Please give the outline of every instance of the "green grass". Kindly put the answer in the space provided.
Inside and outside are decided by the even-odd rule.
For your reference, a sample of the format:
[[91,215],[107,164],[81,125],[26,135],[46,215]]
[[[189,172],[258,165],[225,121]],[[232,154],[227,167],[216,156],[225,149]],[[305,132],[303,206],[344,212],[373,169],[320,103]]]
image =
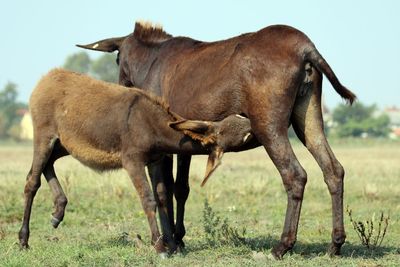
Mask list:
[[[99,174],[83,166],[72,158],[61,159],[56,164],[56,170],[69,200],[64,220],[58,229],[53,229],[50,223],[52,208],[52,195],[44,179],[34,202],[31,221],[30,251],[21,251],[18,246],[17,237],[23,211],[23,191],[26,175],[31,164],[32,148],[27,144],[0,143],[0,266],[132,266],[136,265],[191,266],[391,266],[398,266],[400,261],[400,143],[380,140],[333,141],[333,150],[345,168],[345,206],[349,205],[353,212],[353,218],[360,220],[370,219],[375,212],[377,218],[381,210],[390,215],[389,228],[381,247],[371,251],[362,245],[346,213],[345,222],[348,238],[342,250],[342,257],[329,258],[325,253],[330,240],[331,224],[331,204],[329,195],[320,170],[310,154],[298,143],[294,144],[295,152],[308,174],[308,179],[299,227],[298,238],[294,250],[286,255],[282,261],[273,261],[267,257],[273,245],[277,243],[281,234],[286,206],[286,194],[277,171],[262,149],[226,155],[221,166],[202,189],[200,185],[205,169],[206,157],[194,156],[190,175],[191,193],[187,203],[186,222],[187,234],[185,238],[187,253],[183,256],[173,256],[164,260],[160,259],[150,245],[149,227],[132,184],[124,171],[118,171]],[[206,198],[216,214],[222,219],[226,218],[230,227],[238,229],[246,228],[245,241],[240,244],[225,242],[209,242],[203,227],[203,211]],[[141,234],[144,245],[136,242],[132,237]]]

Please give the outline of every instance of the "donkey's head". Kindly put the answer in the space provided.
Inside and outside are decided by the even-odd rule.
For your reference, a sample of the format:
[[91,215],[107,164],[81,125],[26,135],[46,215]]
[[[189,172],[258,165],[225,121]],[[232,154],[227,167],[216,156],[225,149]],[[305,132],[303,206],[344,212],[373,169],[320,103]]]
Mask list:
[[249,119],[240,115],[231,115],[220,121],[214,122],[187,120],[180,120],[175,122],[171,122],[169,126],[177,130],[182,131],[191,138],[200,142],[205,146],[210,147],[211,151],[209,155],[205,176],[201,185],[203,186],[216,168],[220,165],[222,157],[225,151],[240,147],[248,142],[252,137],[250,121]]
[[164,31],[160,25],[153,25],[152,23],[140,21],[135,23],[135,27],[133,33],[122,37],[104,39],[90,44],[82,45],[77,44],[78,47],[86,49],[107,52],[111,52],[118,51],[117,60],[117,64],[121,66],[125,63],[132,68],[129,71],[131,77],[127,77],[129,84],[125,84],[131,86],[142,87],[142,83],[144,80],[150,67],[153,63],[156,52],[150,52],[147,50],[155,44],[158,44],[173,37]]
[[111,38],[105,39],[92,43],[84,45],[77,44],[78,47],[91,50],[106,52],[113,52],[117,50],[120,51],[122,44],[128,37],[132,37],[130,41],[132,42],[137,41],[146,44],[158,43],[172,38],[172,35],[165,32],[159,24],[154,25],[150,22],[143,21],[139,21],[135,23],[135,27],[133,33],[122,37]]

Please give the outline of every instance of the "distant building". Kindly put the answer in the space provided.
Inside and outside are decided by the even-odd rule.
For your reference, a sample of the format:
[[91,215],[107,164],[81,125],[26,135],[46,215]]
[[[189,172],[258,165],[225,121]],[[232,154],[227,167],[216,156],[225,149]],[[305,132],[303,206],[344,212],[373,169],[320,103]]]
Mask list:
[[400,108],[399,108],[395,106],[391,106],[384,109],[383,113],[387,115],[389,117],[390,121],[389,128],[390,126],[391,132],[389,135],[390,138],[395,139],[400,138]]
[[324,122],[325,126],[326,127],[331,128],[335,126],[335,122],[333,120],[332,113],[331,111],[326,104],[324,98],[322,94],[321,101],[321,108]]
[[22,117],[20,124],[20,138],[23,140],[33,140],[33,128],[31,116],[28,110],[20,110]]

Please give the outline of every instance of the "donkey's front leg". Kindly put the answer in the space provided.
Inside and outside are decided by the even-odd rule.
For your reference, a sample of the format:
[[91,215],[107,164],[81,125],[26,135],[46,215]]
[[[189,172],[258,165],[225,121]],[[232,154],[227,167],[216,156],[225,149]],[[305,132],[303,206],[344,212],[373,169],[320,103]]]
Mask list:
[[176,250],[176,245],[173,239],[174,226],[173,209],[173,198],[172,200],[173,193],[172,158],[169,156],[164,156],[162,160],[152,164],[148,167],[149,173],[151,180],[155,198],[157,204],[163,238],[164,243],[168,244],[169,252],[173,254]]
[[184,223],[185,203],[188,198],[190,190],[189,183],[189,171],[191,159],[191,155],[177,155],[178,160],[177,175],[175,184],[174,189],[175,198],[177,203],[176,220],[176,227],[175,234],[174,238],[176,243],[178,252],[183,252],[185,245],[183,241],[183,237],[184,237],[186,233]]

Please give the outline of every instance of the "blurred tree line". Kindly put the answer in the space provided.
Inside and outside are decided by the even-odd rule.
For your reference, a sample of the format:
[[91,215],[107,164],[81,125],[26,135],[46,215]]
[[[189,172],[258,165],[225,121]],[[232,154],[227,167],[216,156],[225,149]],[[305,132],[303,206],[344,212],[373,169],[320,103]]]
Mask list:
[[10,137],[18,139],[19,133],[19,123],[21,118],[23,114],[23,110],[27,110],[27,104],[17,101],[18,94],[17,87],[16,83],[8,82],[0,92],[0,138],[5,138]]
[[109,53],[105,54],[94,60],[92,60],[86,52],[82,51],[71,55],[67,57],[63,66],[66,69],[78,72],[87,74],[96,78],[104,81],[118,83],[118,77],[119,69],[116,63],[116,54]]
[[[330,123],[326,123],[326,130],[329,135],[341,138],[344,137],[386,137],[389,131],[389,118],[385,115],[377,115],[377,107],[374,105],[369,106],[365,105],[360,102],[357,102],[351,106],[340,104],[334,109],[331,115]],[[85,50],[71,55],[67,57],[62,67],[74,71],[87,74],[101,80],[117,83],[119,70],[116,61],[116,54],[104,54],[96,59],[91,59]],[[9,82],[0,92],[0,138],[7,138],[11,137],[18,140],[18,128],[22,115],[19,111],[27,108],[26,104],[17,101],[18,92],[16,84]],[[289,136],[294,136],[292,129]]]
[[[12,82],[8,82],[0,92],[0,139],[10,139],[19,140],[21,131],[20,126],[21,119],[28,108],[28,105],[17,100],[18,94],[17,85]],[[116,63],[116,54],[104,54],[98,58],[93,60],[89,56],[86,52],[78,52],[67,57],[63,65],[63,68],[82,73],[84,73],[99,79],[110,82],[117,82],[119,69]]]
[[363,104],[360,102],[355,102],[352,106],[341,104],[336,107],[332,113],[332,117],[334,124],[333,132],[331,132],[339,137],[386,137],[390,130],[389,126],[390,120],[386,114],[382,114],[378,115],[378,110],[376,105],[372,105],[368,106]]

